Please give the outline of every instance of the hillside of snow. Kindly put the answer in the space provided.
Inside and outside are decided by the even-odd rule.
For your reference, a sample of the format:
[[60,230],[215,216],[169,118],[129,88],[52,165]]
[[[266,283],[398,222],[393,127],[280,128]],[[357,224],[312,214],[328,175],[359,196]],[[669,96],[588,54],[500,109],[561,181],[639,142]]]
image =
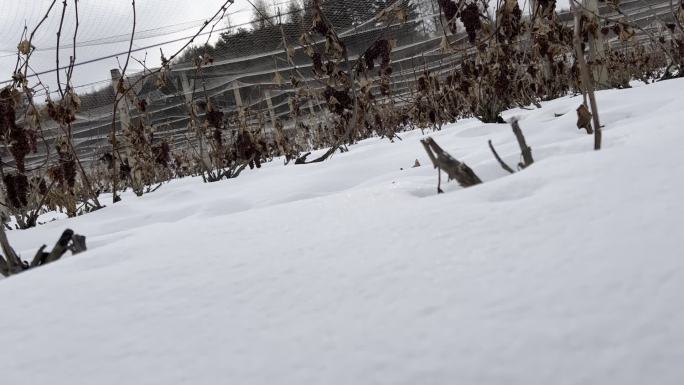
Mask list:
[[[604,151],[593,152],[593,138],[574,126],[581,96],[546,102],[541,109],[508,111],[504,118],[518,117],[537,163],[511,176],[499,167],[486,144],[489,138],[510,165],[519,163],[519,149],[509,126],[464,120],[430,135],[447,151],[470,166],[485,183],[465,190],[448,182],[445,194],[436,195],[437,175],[419,141],[423,136],[419,130],[400,134],[403,141],[367,140],[321,164],[283,166],[281,160],[242,174],[239,179],[204,185],[198,177],[175,181],[141,198],[124,194],[124,202],[78,218],[58,220],[28,231],[9,231],[10,242],[27,260],[43,242],[52,245],[67,226],[88,237],[89,252],[0,281],[0,369],[3,384],[100,385],[143,384],[524,384],[682,384],[684,380],[684,152],[684,111],[681,100],[684,79],[599,93],[597,98],[604,128]],[[411,168],[417,158],[423,166]]]

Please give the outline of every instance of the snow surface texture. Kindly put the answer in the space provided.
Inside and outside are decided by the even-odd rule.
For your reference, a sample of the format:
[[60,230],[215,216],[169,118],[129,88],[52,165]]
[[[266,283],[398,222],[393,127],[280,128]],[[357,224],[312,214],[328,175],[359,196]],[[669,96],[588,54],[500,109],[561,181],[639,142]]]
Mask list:
[[[90,251],[0,282],[0,371],[4,384],[166,384],[678,384],[684,381],[684,206],[682,196],[684,169],[681,95],[684,79],[630,89],[600,92],[598,100],[604,128],[604,151],[593,152],[593,138],[575,127],[579,97],[546,102],[542,109],[508,111],[506,118],[518,115],[537,164],[511,176],[498,167],[486,144],[490,137],[508,164],[516,165],[520,154],[510,127],[464,120],[432,135],[443,148],[470,165],[486,183],[464,190],[449,182],[446,194],[436,195],[437,176],[419,142],[420,130],[402,134],[403,142],[369,139],[321,164],[285,167],[277,161],[234,180],[206,185],[196,178],[177,181],[139,199],[127,194],[121,204],[82,217],[61,220],[27,231],[10,231],[10,240],[26,259],[43,243],[53,243],[66,226],[88,236]],[[424,166],[411,169],[416,158]]]

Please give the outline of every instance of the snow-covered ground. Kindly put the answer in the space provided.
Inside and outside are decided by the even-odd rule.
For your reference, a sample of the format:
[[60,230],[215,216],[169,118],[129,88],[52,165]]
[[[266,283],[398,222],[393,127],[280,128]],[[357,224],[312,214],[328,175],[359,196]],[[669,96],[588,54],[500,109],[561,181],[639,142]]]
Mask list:
[[[56,221],[29,231],[10,231],[10,242],[28,259],[42,243],[52,244],[66,226],[88,237],[90,251],[0,282],[0,377],[5,385],[142,384],[674,384],[684,384],[684,181],[682,79],[629,89],[600,92],[598,99],[604,130],[605,150],[593,152],[593,138],[574,127],[580,98],[566,98],[546,103],[542,109],[509,111],[505,117],[518,116],[537,163],[514,176],[502,171],[486,146],[490,138],[511,166],[519,161],[519,150],[509,125],[487,125],[467,119],[432,135],[443,148],[470,165],[486,183],[466,190],[451,182],[444,195],[436,195],[437,176],[420,144],[420,130],[402,134],[403,142],[369,139],[322,164],[284,167],[279,161],[245,173],[239,179],[207,185],[195,178],[173,182],[142,198],[125,196],[125,202],[79,218]],[[411,168],[417,158],[423,167]]]

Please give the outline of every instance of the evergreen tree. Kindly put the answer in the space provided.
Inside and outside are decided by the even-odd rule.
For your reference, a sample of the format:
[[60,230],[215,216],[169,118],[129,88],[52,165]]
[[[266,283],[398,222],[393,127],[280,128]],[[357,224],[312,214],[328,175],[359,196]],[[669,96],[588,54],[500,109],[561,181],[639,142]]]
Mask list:
[[[239,56],[254,52],[257,48],[262,51],[267,50],[275,50],[282,45],[280,26],[273,27],[267,18],[271,17],[266,0],[258,0],[254,3],[259,11],[253,10],[252,30],[242,29],[233,30],[221,34],[222,39],[217,44],[217,55],[226,56]],[[321,4],[322,11],[338,33],[342,32],[366,22],[371,19],[384,9],[392,5],[397,0],[371,0],[367,1],[351,0],[324,0]],[[313,0],[291,0],[285,13],[283,28],[287,41],[292,42],[298,39],[302,32],[308,31],[312,24],[313,16]],[[378,36],[378,31],[373,29],[375,23],[359,30],[358,33],[347,36],[343,40],[350,52],[363,52]],[[389,38],[397,39],[400,45],[422,37],[418,32],[419,24],[409,22],[393,27]],[[402,3],[395,7],[390,14],[394,16],[393,25],[400,22],[396,20],[397,10],[403,10],[406,20],[414,20],[418,18],[417,0],[400,0]],[[275,19],[270,20],[277,23]]]
[[269,21],[271,17],[266,0],[255,0],[252,15],[251,25],[254,30],[258,30],[263,29],[268,25],[270,25]]
[[303,12],[302,8],[297,0],[292,0],[288,5],[286,13],[287,17],[286,19],[288,24],[291,24],[297,26],[302,26],[303,20]]

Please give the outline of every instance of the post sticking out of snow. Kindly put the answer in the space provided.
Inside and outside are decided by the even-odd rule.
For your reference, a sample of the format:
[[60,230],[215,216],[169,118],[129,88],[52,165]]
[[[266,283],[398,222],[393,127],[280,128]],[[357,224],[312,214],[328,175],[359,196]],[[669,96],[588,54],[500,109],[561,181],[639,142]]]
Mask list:
[[482,183],[481,179],[475,174],[471,168],[464,163],[457,160],[439,146],[430,136],[420,141],[424,147],[435,169],[438,169],[438,193],[442,193],[441,186],[441,177],[440,170],[444,171],[449,176],[449,180],[455,180],[464,188],[470,187]]
[[527,145],[526,140],[523,134],[519,124],[518,119],[513,119],[511,123],[512,129],[521,150],[521,155],[523,159],[523,162],[519,163],[519,169],[523,169],[533,164],[534,162],[531,148]]
[[598,113],[598,109],[594,91],[594,82],[585,59],[580,37],[581,17],[581,10],[577,8],[574,2],[571,2],[571,8],[574,12],[575,21],[574,22],[574,34],[573,41],[577,59],[580,70],[580,75],[583,92],[587,94],[590,103],[594,126],[594,137],[595,139],[594,150],[601,150],[602,136],[602,132]]

